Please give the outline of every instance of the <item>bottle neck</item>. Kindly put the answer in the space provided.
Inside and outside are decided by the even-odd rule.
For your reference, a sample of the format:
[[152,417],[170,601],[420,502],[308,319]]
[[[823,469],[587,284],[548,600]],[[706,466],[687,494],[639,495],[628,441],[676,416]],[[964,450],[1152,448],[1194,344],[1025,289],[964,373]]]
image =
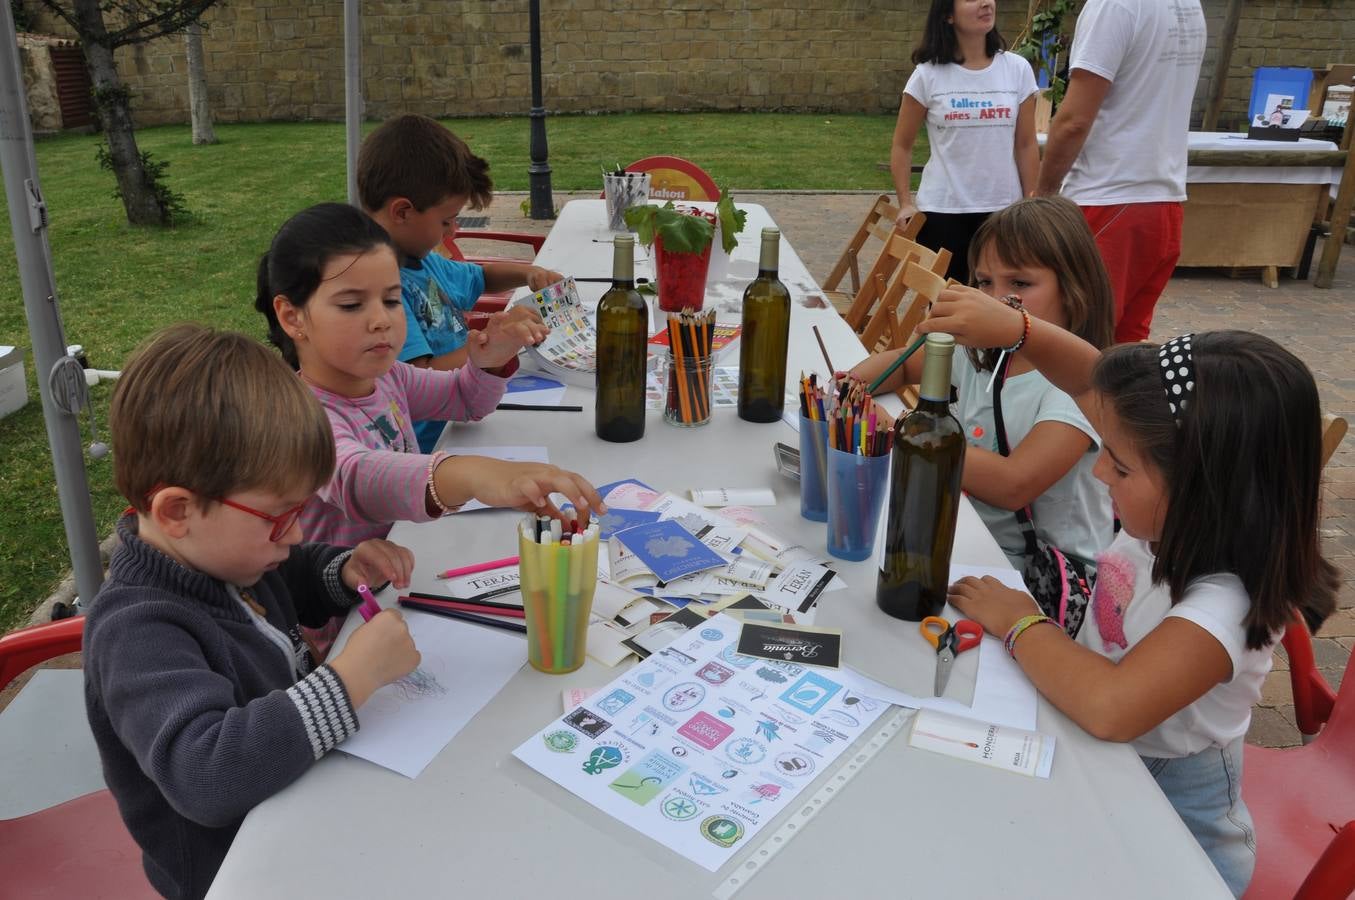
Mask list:
[[779,267],[779,235],[772,239],[764,234],[761,245],[759,268],[759,276],[767,275],[774,278],[777,274]]
[[919,395],[922,400],[948,405],[950,396],[951,376],[951,365],[953,350],[937,351],[929,347],[924,359],[923,371],[919,388]]
[[634,283],[634,242],[617,240],[614,244],[613,271],[612,279],[615,284],[628,287],[632,287]]

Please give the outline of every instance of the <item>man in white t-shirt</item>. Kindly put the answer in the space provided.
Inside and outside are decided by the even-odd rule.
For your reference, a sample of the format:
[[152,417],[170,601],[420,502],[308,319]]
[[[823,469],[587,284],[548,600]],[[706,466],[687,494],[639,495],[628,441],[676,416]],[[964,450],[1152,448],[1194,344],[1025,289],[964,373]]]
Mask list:
[[1068,90],[1051,125],[1037,185],[1037,194],[1062,193],[1082,207],[1109,272],[1116,303],[1116,341],[1124,342],[1147,338],[1155,304],[1170,277],[1180,252],[1190,111],[1206,42],[1205,20],[1199,0],[1088,0],[1078,18],[1071,54]]

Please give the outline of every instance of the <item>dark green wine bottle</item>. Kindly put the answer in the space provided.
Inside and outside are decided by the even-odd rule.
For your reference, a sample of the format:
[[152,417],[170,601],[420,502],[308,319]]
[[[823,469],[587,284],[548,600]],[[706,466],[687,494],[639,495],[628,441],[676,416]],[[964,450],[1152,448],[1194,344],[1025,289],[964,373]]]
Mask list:
[[763,228],[762,233],[759,273],[744,291],[742,306],[742,331],[740,339],[740,363],[738,385],[738,416],[748,421],[765,423],[779,421],[784,406],[787,352],[791,309],[790,293],[778,278],[780,231],[774,228]]
[[641,439],[645,429],[647,339],[649,332],[649,317],[646,302],[634,285],[634,236],[627,234],[614,237],[613,283],[601,299],[597,309],[596,386],[595,431],[600,438],[614,442],[627,442]]
[[927,336],[919,403],[915,409],[895,423],[891,466],[891,485],[882,566],[878,575],[876,603],[884,612],[896,618],[918,621],[930,615],[939,615],[946,601],[950,562],[956,526],[966,443],[962,427],[949,410],[951,363],[955,345],[952,335],[934,333]]

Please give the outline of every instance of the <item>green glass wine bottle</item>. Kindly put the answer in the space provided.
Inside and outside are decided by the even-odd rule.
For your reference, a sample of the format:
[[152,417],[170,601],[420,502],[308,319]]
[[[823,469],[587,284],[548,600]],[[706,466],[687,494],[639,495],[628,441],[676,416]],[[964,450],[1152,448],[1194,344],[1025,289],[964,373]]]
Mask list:
[[936,333],[927,336],[918,407],[895,423],[891,466],[891,484],[882,563],[877,582],[876,604],[892,617],[916,621],[941,612],[946,601],[951,553],[955,534],[966,443],[962,427],[950,411],[951,364],[955,346],[952,335]]
[[631,442],[643,437],[645,426],[647,340],[649,331],[649,315],[645,299],[634,287],[634,236],[627,234],[614,237],[613,284],[602,297],[597,308],[596,386],[595,429],[599,438],[614,442]]
[[779,421],[784,406],[787,353],[791,307],[790,293],[778,277],[780,231],[775,228],[763,228],[758,276],[745,289],[742,304],[742,331],[740,339],[740,362],[738,384],[738,416],[748,421],[764,423]]

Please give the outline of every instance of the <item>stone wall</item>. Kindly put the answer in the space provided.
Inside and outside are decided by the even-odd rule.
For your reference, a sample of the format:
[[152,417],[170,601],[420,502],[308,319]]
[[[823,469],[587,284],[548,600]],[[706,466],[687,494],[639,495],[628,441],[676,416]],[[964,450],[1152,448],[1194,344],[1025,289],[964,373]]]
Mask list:
[[[559,0],[542,4],[543,84],[546,107],[553,112],[665,110],[803,110],[882,113],[894,110],[911,66],[908,60],[928,4],[925,0]],[[363,75],[367,119],[411,111],[442,117],[524,114],[530,106],[528,0],[368,0],[362,3]],[[279,119],[341,119],[344,113],[342,3],[299,0],[233,0],[209,10],[204,43],[214,120],[221,122]],[[1355,0],[1247,0],[1230,72],[1223,122],[1244,116],[1254,67],[1261,65],[1323,66],[1330,62],[1355,62]],[[119,68],[136,94],[135,111],[140,125],[188,121],[187,81],[182,39],[168,38],[118,50]],[[1225,0],[1204,0],[1211,38],[1197,94],[1197,122],[1208,92]],[[1012,39],[1023,25],[1026,3],[1007,0],[1000,7],[1000,27]],[[46,29],[64,35],[70,31],[32,0],[24,0]]]

